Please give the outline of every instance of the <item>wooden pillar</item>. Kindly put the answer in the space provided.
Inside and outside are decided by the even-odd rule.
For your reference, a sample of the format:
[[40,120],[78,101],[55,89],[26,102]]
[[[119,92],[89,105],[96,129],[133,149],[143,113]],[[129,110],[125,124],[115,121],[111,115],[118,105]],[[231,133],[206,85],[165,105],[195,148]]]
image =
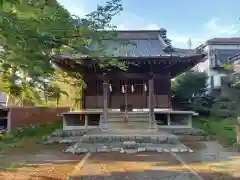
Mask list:
[[149,114],[149,129],[153,128],[152,125],[153,125],[154,117],[154,113],[153,102],[154,86],[153,80],[153,76],[152,74],[149,80],[149,93],[148,98]]
[[168,84],[169,82],[168,86],[169,90],[168,96],[168,100],[169,104],[168,105],[171,110],[172,106],[172,91],[171,87],[172,89],[171,84],[171,75],[169,72],[168,79]]
[[[103,86],[103,98],[104,100],[103,104],[103,108],[104,124],[104,129],[108,129],[108,104],[109,88],[109,84],[108,79],[107,81],[104,77]],[[105,76],[106,76],[106,74],[102,75]]]

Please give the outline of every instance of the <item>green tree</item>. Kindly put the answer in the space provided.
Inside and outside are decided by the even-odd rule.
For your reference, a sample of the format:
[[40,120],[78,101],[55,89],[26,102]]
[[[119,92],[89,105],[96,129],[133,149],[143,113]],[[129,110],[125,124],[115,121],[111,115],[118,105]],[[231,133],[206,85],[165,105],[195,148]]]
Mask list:
[[56,105],[58,108],[59,104],[59,101],[62,95],[68,96],[68,93],[66,91],[60,90],[62,89],[58,86],[54,84],[50,86],[44,91],[46,91],[46,95],[48,100],[52,100],[56,101]]
[[[100,58],[104,55],[104,47],[97,50],[93,50],[87,47],[90,42],[98,42],[100,45],[102,41],[107,36],[114,39],[116,35],[114,28],[111,24],[111,18],[122,10],[121,0],[109,0],[103,5],[98,5],[97,10],[88,14],[83,18],[79,18],[75,16],[71,16],[70,13],[54,0],[43,0],[39,1],[35,0],[0,0],[0,42],[1,46],[0,55],[0,64],[3,66],[8,66],[7,70],[10,75],[5,79],[4,84],[8,84],[4,91],[5,93],[10,95],[19,96],[18,92],[20,87],[16,83],[14,74],[18,74],[19,80],[26,76],[28,80],[24,87],[27,85],[41,89],[45,84],[44,80],[47,79],[50,81],[55,78],[54,73],[56,69],[53,65],[54,61],[57,61],[61,53],[71,53],[76,52],[91,57],[100,57],[95,60],[95,64],[100,67],[117,66],[121,68],[126,68],[122,62],[109,58]],[[79,86],[82,74],[70,72],[63,72],[65,77],[65,81],[69,80],[68,83],[74,83]],[[107,33],[103,31],[101,31],[107,28],[114,31]],[[23,88],[23,90],[28,88]]]
[[186,102],[188,102],[192,100],[194,96],[196,96],[200,95],[205,91],[206,87],[206,83],[207,77],[205,73],[193,71],[189,71],[187,72],[182,74],[177,77],[176,78],[174,84],[173,91],[174,99],[181,103]]

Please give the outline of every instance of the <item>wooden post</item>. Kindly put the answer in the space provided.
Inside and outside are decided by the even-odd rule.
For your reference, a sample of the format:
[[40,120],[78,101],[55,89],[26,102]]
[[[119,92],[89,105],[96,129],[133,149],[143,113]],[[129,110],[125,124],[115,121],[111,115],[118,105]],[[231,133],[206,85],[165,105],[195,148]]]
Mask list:
[[168,104],[170,109],[172,109],[172,93],[171,80],[171,75],[169,72],[168,79],[168,84],[169,82],[168,87],[169,85],[168,89],[169,87],[168,100],[169,104]]
[[127,85],[124,85],[125,91],[125,114],[124,121],[126,122],[128,119],[128,103],[127,90]]
[[153,84],[153,74],[149,80],[149,94],[148,98],[149,114],[149,129],[153,128],[152,126],[153,122],[154,118],[153,120],[154,115],[153,102],[153,95],[154,91],[153,87],[154,89]]
[[105,79],[104,78],[103,87],[103,99],[104,97],[103,107],[104,123],[104,129],[108,129],[108,98],[109,88],[109,84],[107,80]]

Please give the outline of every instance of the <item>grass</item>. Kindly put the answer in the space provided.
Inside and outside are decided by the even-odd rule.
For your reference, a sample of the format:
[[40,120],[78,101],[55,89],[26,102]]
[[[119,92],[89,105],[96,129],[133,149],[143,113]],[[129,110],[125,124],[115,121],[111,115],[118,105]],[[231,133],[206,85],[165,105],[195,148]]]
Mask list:
[[19,146],[27,140],[25,139],[31,139],[35,141],[37,143],[42,141],[47,138],[48,135],[52,132],[56,130],[61,128],[62,126],[61,122],[56,122],[51,124],[37,125],[26,126],[28,127],[23,128],[17,132],[12,134],[0,134],[0,149],[4,149],[13,146]]
[[234,146],[236,143],[236,121],[234,120],[229,120],[213,117],[206,118],[200,117],[195,119],[194,118],[193,125],[196,129],[197,128],[204,130],[207,134],[211,136],[215,136],[218,141],[222,144],[228,146]]

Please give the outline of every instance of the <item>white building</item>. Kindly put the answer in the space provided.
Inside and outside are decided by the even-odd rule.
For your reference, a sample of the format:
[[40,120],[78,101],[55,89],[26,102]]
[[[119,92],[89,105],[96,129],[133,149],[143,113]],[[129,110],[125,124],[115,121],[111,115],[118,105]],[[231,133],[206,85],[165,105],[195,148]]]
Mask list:
[[204,44],[198,47],[197,49],[203,49],[204,53],[206,53],[207,54],[206,59],[207,57],[206,61],[202,62],[203,63],[198,64],[198,69],[203,72],[206,72],[208,76],[209,77],[207,82],[208,88],[213,89],[222,87],[221,86],[221,77],[226,75],[218,71],[224,64],[229,63],[229,57],[231,57],[235,55],[240,53],[240,38],[215,38],[209,40]]

